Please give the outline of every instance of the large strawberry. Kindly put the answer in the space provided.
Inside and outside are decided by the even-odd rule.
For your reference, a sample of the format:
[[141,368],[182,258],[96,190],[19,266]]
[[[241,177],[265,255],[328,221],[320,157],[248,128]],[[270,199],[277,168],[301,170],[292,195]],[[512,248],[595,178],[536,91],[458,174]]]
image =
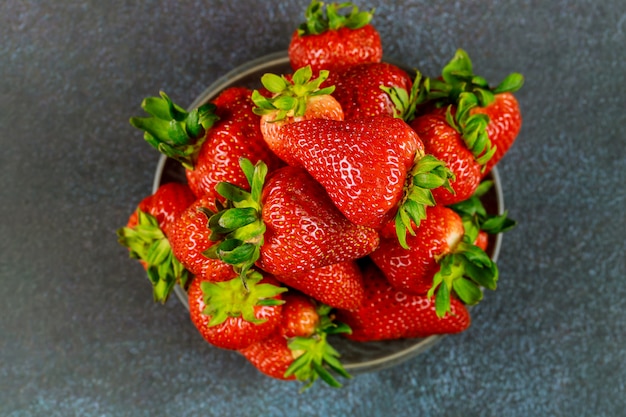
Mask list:
[[373,229],[351,223],[335,207],[322,187],[302,168],[287,166],[274,171],[266,180],[267,169],[261,161],[254,166],[249,160],[241,159],[241,166],[251,185],[250,193],[229,183],[219,183],[218,190],[229,202],[226,209],[219,211],[209,219],[209,226],[213,232],[212,239],[219,241],[204,254],[231,264],[245,276],[246,271],[254,264],[273,275],[286,275],[318,268],[363,257],[369,254],[377,247],[379,240],[378,233]]
[[364,291],[361,273],[356,261],[347,261],[314,269],[302,272],[282,275],[276,275],[276,279],[288,286],[296,289],[332,307],[348,309],[356,308],[363,300]]
[[[338,69],[365,62],[379,62],[382,58],[382,45],[379,33],[370,23],[373,16],[373,10],[368,12],[360,11],[351,3],[333,3],[326,5],[322,2],[313,0],[305,12],[306,21],[292,35],[288,51],[291,64],[294,70],[309,65],[316,71],[324,69],[333,71]],[[342,14],[340,9],[349,9],[348,14]]]
[[450,311],[451,292],[455,292],[466,304],[474,304],[481,300],[483,295],[480,287],[495,289],[498,277],[498,270],[496,265],[483,250],[474,245],[475,236],[466,236],[461,217],[448,207],[438,205],[427,208],[427,215],[416,231],[415,235],[407,236],[408,249],[402,247],[395,238],[383,238],[378,249],[369,256],[382,271],[392,286],[405,292],[420,295],[436,295],[437,314],[442,316]]
[[352,223],[379,229],[391,219],[396,218],[398,237],[401,243],[413,223],[418,224],[425,215],[424,207],[435,204],[430,190],[442,186],[449,187],[449,180],[452,176],[442,162],[425,153],[421,140],[412,128],[400,118],[379,116],[343,121],[313,119],[286,125],[280,131],[281,140],[289,151],[293,160],[304,167],[324,188],[336,206]]
[[280,295],[286,288],[282,287],[270,276],[263,277],[259,272],[250,271],[245,283],[233,272],[230,280],[218,282],[205,278],[195,277],[189,287],[188,296],[190,315],[192,321],[204,339],[213,345],[221,348],[235,350],[242,349],[269,336],[277,329],[281,322],[281,311],[283,302]]
[[131,118],[132,125],[145,131],[144,136],[148,142],[165,155],[181,162],[184,167],[189,186],[197,197],[208,195],[212,198],[220,198],[215,191],[216,184],[222,181],[228,181],[241,186],[246,186],[245,179],[238,167],[238,158],[245,157],[255,161],[263,159],[271,170],[283,164],[268,148],[260,131],[259,118],[252,111],[254,106],[251,100],[252,90],[241,87],[232,87],[223,91],[211,102],[189,112],[174,104],[165,93],[161,93],[161,97],[146,98],[142,104],[143,109],[153,116],[144,118]]
[[[359,64],[349,67],[330,76],[328,83],[334,85],[335,89],[332,94],[342,106],[345,120],[366,117],[381,116],[398,117],[403,117],[403,113],[410,110],[408,100],[413,85],[413,81],[406,71],[393,64],[384,62]],[[402,97],[406,98],[404,103]]]
[[441,318],[437,316],[434,298],[429,296],[410,294],[395,288],[389,284],[380,270],[371,264],[365,264],[363,273],[366,291],[366,297],[364,303],[356,310],[336,310],[337,319],[350,327],[352,332],[346,336],[352,340],[363,342],[406,338],[425,337],[438,334],[447,334],[458,333],[467,329],[471,322],[470,316],[464,304],[457,299],[453,297],[450,304],[450,314]]
[[474,74],[471,60],[465,50],[459,49],[449,63],[444,67],[440,78],[426,80],[424,86],[428,107],[449,107],[448,118],[450,123],[460,134],[482,168],[482,175],[486,175],[508,150],[518,135],[522,121],[519,105],[513,94],[523,86],[524,78],[520,73],[511,73],[497,86],[491,88],[485,79]]
[[[312,300],[295,293],[287,293],[284,297],[285,301],[282,312],[283,318],[278,330],[268,337],[239,351],[257,368],[265,374],[281,380],[297,380],[305,383],[304,389],[310,387],[317,379],[321,379],[332,387],[341,387],[334,374],[347,378],[351,378],[339,361],[340,354],[329,344],[328,334],[350,333],[350,328],[343,324],[337,323],[330,317],[331,309],[325,305],[315,305]],[[313,315],[311,309],[315,315],[315,320],[311,320]],[[301,322],[304,316],[305,327]]]
[[256,106],[252,111],[261,116],[260,125],[260,130],[267,145],[273,152],[289,164],[294,163],[281,141],[279,131],[284,125],[300,121],[317,118],[339,120],[344,120],[344,115],[341,105],[331,94],[335,90],[333,86],[319,88],[326,80],[329,74],[326,70],[321,71],[314,79],[310,65],[297,70],[290,76],[280,75],[268,73],[262,76],[261,81],[270,96],[268,97],[257,89],[253,92],[252,99]]
[[119,243],[128,248],[131,257],[139,260],[146,271],[149,279],[153,286],[153,295],[155,300],[164,303],[168,298],[173,287],[177,283],[184,287],[188,279],[188,272],[173,254],[169,239],[171,225],[181,216],[184,211],[195,199],[194,195],[186,184],[172,182],[160,186],[155,193],[142,199],[137,208],[128,219],[126,227],[117,230],[118,239]]

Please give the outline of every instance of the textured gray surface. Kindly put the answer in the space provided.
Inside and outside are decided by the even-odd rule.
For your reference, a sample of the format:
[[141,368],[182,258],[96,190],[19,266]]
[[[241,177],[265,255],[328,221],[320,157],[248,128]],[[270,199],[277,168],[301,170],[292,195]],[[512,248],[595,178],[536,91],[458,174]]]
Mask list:
[[199,415],[340,416],[426,415],[431,416],[624,416],[626,373],[625,265],[626,101],[626,5],[622,0],[496,1],[410,1],[358,3],[378,8],[374,23],[382,34],[386,55],[418,67],[433,76],[459,46],[468,51],[478,72],[495,81],[512,71],[523,72],[527,83],[518,95],[526,121],[517,143],[500,165],[506,203],[520,227],[505,236],[500,260],[501,284],[475,311],[473,327],[463,334],[447,338],[426,354],[394,368],[355,377],[339,392],[320,385],[301,395],[294,386],[263,377],[234,353],[209,348],[197,335],[180,304],[174,298],[165,306],[154,305],[140,267],[129,261],[114,236],[140,197],[149,193],[157,157],[128,123],[143,97],[164,89],[177,102],[188,103],[219,75],[247,60],[286,48],[290,32],[300,20],[306,1],[263,2],[251,1],[79,1],[49,2],[8,0],[0,2],[0,236],[0,416],[195,416]]

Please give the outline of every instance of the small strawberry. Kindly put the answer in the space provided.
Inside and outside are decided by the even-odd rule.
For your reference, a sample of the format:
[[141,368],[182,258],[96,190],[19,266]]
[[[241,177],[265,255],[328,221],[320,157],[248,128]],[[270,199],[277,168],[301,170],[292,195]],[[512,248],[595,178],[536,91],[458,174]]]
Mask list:
[[119,243],[128,248],[132,258],[138,259],[146,271],[149,279],[153,286],[153,294],[155,301],[163,303],[167,300],[173,287],[177,283],[185,288],[188,278],[188,272],[173,254],[168,237],[171,225],[194,200],[195,198],[191,191],[185,184],[173,183],[168,183],[160,186],[154,194],[144,198],[129,218],[126,226],[117,230],[118,239]]
[[470,326],[471,318],[464,304],[452,296],[450,303],[450,314],[442,318],[437,316],[434,298],[422,295],[409,294],[393,287],[387,281],[382,273],[375,265],[367,264],[363,270],[366,293],[365,302],[357,310],[336,310],[337,320],[343,322],[351,328],[352,332],[346,335],[349,339],[362,342],[422,337],[440,334],[449,334],[462,332]]
[[252,91],[242,87],[231,87],[221,92],[212,102],[187,112],[172,102],[165,93],[161,93],[161,98],[155,97],[146,98],[142,104],[143,109],[153,116],[145,118],[131,118],[132,125],[145,131],[144,136],[150,144],[168,157],[178,160],[184,166],[188,184],[197,197],[208,195],[214,199],[219,197],[215,191],[216,184],[222,181],[228,181],[245,187],[245,179],[238,168],[238,157],[245,157],[255,161],[262,158],[272,170],[283,164],[268,148],[260,131],[259,118],[252,111],[254,106],[251,100]]
[[452,176],[442,162],[425,153],[420,137],[403,119],[379,116],[345,121],[314,119],[285,125],[280,131],[281,140],[289,151],[292,158],[305,168],[324,188],[333,202],[351,222],[378,230],[395,216],[397,227],[398,239],[402,242],[412,223],[418,224],[425,214],[424,206],[435,204],[430,190],[441,186],[448,187]]
[[282,319],[279,332],[281,336],[286,338],[301,337],[308,337],[314,334],[320,322],[320,317],[316,305],[311,298],[303,294],[290,290],[282,296],[285,302],[281,311]]
[[298,290],[332,307],[348,309],[356,308],[362,302],[364,293],[362,278],[360,270],[355,261],[347,261],[297,273],[281,275],[277,275],[276,279],[288,286]]
[[313,74],[310,65],[297,70],[291,77],[281,76],[269,73],[264,75],[261,79],[262,84],[272,97],[267,97],[256,89],[252,95],[252,99],[256,106],[252,111],[261,116],[260,130],[266,143],[273,152],[292,166],[295,162],[290,158],[290,154],[286,152],[280,138],[279,131],[284,125],[304,120],[317,118],[339,120],[343,120],[344,116],[341,106],[331,94],[335,87],[319,88],[329,75],[328,71],[322,70],[317,78],[312,79]]
[[408,249],[403,248],[395,239],[383,238],[378,249],[369,256],[383,273],[392,286],[408,293],[431,296],[436,293],[437,314],[441,316],[449,312],[452,290],[467,304],[475,304],[482,299],[482,292],[479,286],[495,290],[498,274],[498,270],[496,265],[483,250],[472,244],[475,240],[475,236],[470,239],[465,233],[461,217],[451,209],[440,205],[427,208],[427,215],[418,228],[414,236],[407,236]]
[[407,99],[412,89],[413,81],[404,70],[392,64],[384,62],[359,64],[349,67],[331,76],[335,89],[332,95],[341,105],[346,120],[364,117],[382,116],[397,117],[402,117],[403,109],[399,108],[398,101],[391,98],[402,90]]
[[197,277],[191,282],[188,292],[188,297],[191,320],[204,339],[213,345],[221,348],[235,350],[242,349],[269,336],[277,329],[281,322],[282,302],[280,294],[287,289],[281,286],[271,277],[264,277],[256,271],[250,271],[245,284],[237,274],[233,272],[229,281],[216,282],[203,278]]
[[448,118],[451,125],[459,132],[481,166],[484,177],[508,150],[518,135],[522,121],[519,105],[513,93],[522,87],[524,79],[520,73],[510,73],[497,87],[491,87],[483,77],[474,75],[471,61],[465,50],[459,49],[449,63],[443,68],[441,78],[428,80],[424,84],[428,106],[449,107]]
[[[374,10],[367,12],[361,11],[351,3],[332,3],[325,6],[323,2],[313,0],[307,9],[305,15],[306,21],[293,33],[288,50],[291,65],[294,70],[310,65],[315,72],[324,69],[332,71],[360,63],[369,62],[380,62],[382,58],[382,45],[379,33],[370,23],[373,17]],[[351,9],[347,15],[341,14],[341,9]]]
[[219,260],[207,258],[204,254],[215,242],[210,239],[211,233],[208,227],[208,222],[210,215],[218,210],[214,200],[210,195],[206,195],[193,202],[170,227],[170,243],[175,257],[194,275],[211,280],[222,281],[232,278],[232,267]]
[[246,271],[254,264],[265,271],[277,276],[306,271],[363,257],[370,253],[377,247],[379,240],[378,233],[372,229],[350,223],[335,207],[322,187],[302,168],[287,166],[274,171],[265,181],[267,169],[262,162],[253,166],[249,160],[241,159],[241,166],[251,185],[250,192],[226,183],[219,183],[218,190],[229,202],[226,209],[219,211],[209,219],[209,226],[213,232],[212,239],[218,242],[204,254],[232,265],[245,276]]
[[[285,380],[297,380],[305,383],[303,390],[309,388],[317,379],[321,379],[332,387],[342,387],[333,374],[347,378],[351,378],[339,361],[340,354],[329,344],[328,335],[333,334],[349,333],[350,329],[344,324],[336,323],[331,315],[331,308],[322,304],[315,306],[311,300],[296,294],[291,296],[285,295],[285,303],[283,307],[283,320],[279,329],[268,337],[239,351],[259,370],[270,377]],[[298,322],[303,315],[309,317],[312,307],[317,319],[315,324],[312,328],[308,324],[304,329]],[[298,328],[294,333],[293,328]]]

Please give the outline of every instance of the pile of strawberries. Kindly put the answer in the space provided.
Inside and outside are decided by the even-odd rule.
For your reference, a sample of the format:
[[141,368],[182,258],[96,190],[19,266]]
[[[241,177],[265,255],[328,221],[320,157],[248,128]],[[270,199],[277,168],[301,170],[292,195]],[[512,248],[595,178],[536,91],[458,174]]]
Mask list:
[[338,387],[337,375],[349,378],[327,336],[336,333],[358,342],[420,337],[461,332],[471,324],[466,306],[480,302],[484,289],[495,289],[499,271],[486,252],[487,236],[509,230],[515,223],[505,215],[488,214],[480,200],[493,184],[485,178],[515,140],[522,123],[518,104],[512,93],[522,86],[523,77],[515,72],[494,88],[472,72],[471,60],[461,49],[434,79],[382,62],[381,40],[371,21],[374,11],[361,11],[349,3],[327,4],[314,0],[306,10],[306,21],[293,34],[288,52],[293,73],[262,75],[258,91],[238,86],[227,88],[209,103],[188,111],[173,103],[165,93],[145,99],[141,107],[151,116],[130,119],[154,148],[183,165],[187,183],[169,182],[141,201],[125,227],[118,229],[118,239],[143,266],[153,286],[155,301],[165,302],[176,284],[187,290],[191,319],[205,340],[215,346],[238,351],[263,373],[279,379],[298,379],[308,386],[319,378]]

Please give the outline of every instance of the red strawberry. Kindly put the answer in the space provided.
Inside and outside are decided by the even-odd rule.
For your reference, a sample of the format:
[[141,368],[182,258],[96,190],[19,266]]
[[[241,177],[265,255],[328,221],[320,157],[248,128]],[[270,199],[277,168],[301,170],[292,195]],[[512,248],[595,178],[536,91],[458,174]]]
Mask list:
[[235,350],[242,349],[269,336],[277,329],[281,322],[282,299],[279,294],[287,289],[279,287],[277,281],[270,277],[263,277],[259,272],[251,272],[247,278],[245,287],[243,282],[237,274],[233,272],[230,280],[218,282],[204,278],[196,277],[190,285],[188,292],[190,315],[192,321],[204,339],[213,345],[221,348]]
[[[331,310],[328,306],[322,305],[314,307],[311,301],[298,295],[290,297],[285,296],[285,303],[283,307],[283,320],[280,328],[268,337],[239,351],[257,368],[265,374],[281,380],[298,380],[306,383],[303,389],[309,388],[319,377],[333,388],[342,386],[336,379],[333,373],[347,378],[351,378],[338,360],[340,355],[328,342],[328,334],[348,333],[350,329],[342,323],[335,323],[329,314]],[[313,306],[318,321],[313,328],[300,329],[301,325],[292,322],[299,320],[302,315],[308,317]],[[299,329],[295,332],[291,331],[295,327]]]
[[451,189],[441,187],[434,189],[432,193],[437,203],[444,206],[468,199],[474,193],[482,178],[481,166],[476,160],[474,155],[467,146],[461,134],[450,123],[444,112],[436,111],[419,117],[413,120],[410,125],[423,141],[426,153],[430,154],[445,163],[448,169],[454,174],[455,180],[451,185]]
[[364,117],[382,116],[397,117],[402,117],[402,109],[398,109],[398,104],[392,100],[392,96],[402,90],[407,99],[412,89],[413,81],[404,70],[390,63],[380,62],[378,63],[367,63],[351,66],[331,76],[335,89],[332,95],[341,105],[346,120]]
[[339,263],[307,271],[291,274],[281,275],[277,275],[276,278],[286,285],[296,289],[332,307],[348,309],[356,308],[362,302],[364,292],[362,279],[360,270],[357,264],[353,260]]
[[286,166],[275,171],[265,180],[266,167],[261,162],[254,166],[247,160],[241,160],[241,166],[252,185],[249,193],[228,183],[221,183],[217,190],[231,202],[232,207],[222,210],[210,218],[209,225],[214,233],[213,239],[220,241],[206,254],[233,265],[243,273],[254,264],[273,275],[286,275],[318,268],[363,257],[370,253],[377,247],[379,239],[377,232],[369,228],[352,224],[335,207],[322,187],[302,168]]
[[282,319],[279,334],[285,338],[302,337],[308,337],[314,334],[320,322],[320,318],[316,305],[309,297],[294,291],[289,291],[283,295],[284,304],[282,310]]
[[482,167],[482,174],[486,175],[508,150],[519,133],[522,119],[518,103],[512,93],[522,87],[524,79],[520,73],[511,73],[497,86],[492,89],[484,78],[474,75],[471,60],[465,51],[459,49],[453,58],[443,69],[440,79],[427,80],[424,84],[425,98],[428,107],[449,107],[448,118],[450,124],[460,133],[468,148]]
[[[370,23],[373,16],[373,10],[369,12],[362,12],[351,3],[333,3],[325,6],[323,2],[313,0],[305,12],[306,21],[293,33],[288,50],[291,65],[294,70],[309,65],[316,71],[326,69],[331,71],[364,62],[379,62],[382,58],[382,45],[379,33]],[[346,15],[339,14],[342,8],[350,8],[350,12]]]
[[344,116],[341,106],[331,94],[334,88],[333,86],[320,89],[320,85],[328,78],[328,71],[321,71],[317,78],[312,79],[311,67],[307,66],[299,69],[290,77],[267,73],[263,76],[261,81],[265,88],[273,95],[269,98],[258,91],[253,92],[252,99],[256,106],[253,111],[261,117],[260,130],[266,143],[273,152],[292,166],[294,162],[290,157],[290,153],[286,152],[280,138],[279,131],[284,125],[304,120],[317,118],[339,120],[343,120]]
[[374,265],[368,264],[363,271],[366,290],[366,298],[363,304],[356,310],[336,310],[337,319],[345,323],[352,329],[352,333],[346,336],[352,340],[363,342],[407,338],[425,337],[438,334],[445,334],[458,333],[467,329],[471,322],[470,315],[462,302],[455,298],[451,299],[450,314],[442,318],[438,317],[435,310],[435,300],[431,297],[406,293],[391,286],[380,271]]
[[209,258],[203,254],[215,243],[210,238],[211,232],[208,227],[208,220],[211,213],[217,211],[214,199],[207,195],[194,201],[171,226],[170,241],[173,253],[176,257],[191,273],[204,279],[223,281],[232,278],[232,267],[219,260]]
[[403,242],[403,234],[413,220],[417,225],[424,215],[424,205],[434,205],[430,189],[449,184],[450,172],[435,157],[424,155],[423,144],[415,131],[401,119],[380,116],[353,120],[340,121],[317,119],[304,121],[286,125],[280,130],[281,140],[289,150],[293,158],[300,164],[323,186],[333,202],[351,222],[376,229],[380,228],[395,216],[397,220],[399,240]]
[[464,237],[464,229],[461,217],[451,209],[440,205],[427,208],[427,215],[415,232],[415,236],[407,236],[408,249],[403,248],[395,239],[382,238],[379,248],[369,256],[384,274],[392,286],[405,292],[420,295],[437,296],[437,314],[443,315],[450,310],[450,295],[453,290],[466,304],[475,304],[483,298],[479,285],[494,290],[498,276],[497,266],[484,251],[472,244],[476,238]]
[[194,196],[185,184],[173,183],[168,183],[159,187],[154,194],[144,198],[139,204],[135,212],[129,217],[126,227],[118,229],[117,233],[120,244],[129,248],[131,257],[139,260],[145,270],[153,286],[154,300],[164,303],[168,298],[173,286],[177,283],[184,287],[188,279],[188,272],[178,260],[174,257],[168,237],[171,225],[194,200]]
[[252,112],[251,90],[239,87],[233,87],[223,91],[213,101],[189,112],[174,104],[165,93],[161,93],[161,98],[153,97],[146,98],[142,104],[143,109],[153,116],[145,118],[131,118],[132,125],[145,131],[144,136],[149,143],[165,155],[179,161],[184,166],[189,186],[197,197],[208,195],[214,199],[219,197],[214,189],[218,182],[228,181],[244,187],[245,179],[238,168],[238,158],[245,157],[255,161],[263,159],[271,170],[283,164],[269,149],[263,139],[259,125],[259,117]]

